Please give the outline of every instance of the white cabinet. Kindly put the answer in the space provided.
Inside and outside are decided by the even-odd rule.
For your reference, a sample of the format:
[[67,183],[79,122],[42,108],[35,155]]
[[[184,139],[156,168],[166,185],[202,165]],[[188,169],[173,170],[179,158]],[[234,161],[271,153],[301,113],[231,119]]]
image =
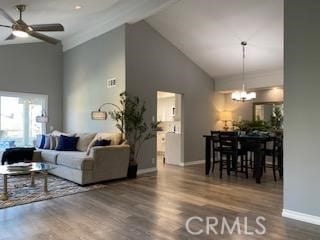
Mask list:
[[171,97],[162,98],[158,99],[157,109],[158,107],[157,113],[157,117],[158,121],[166,122],[171,121],[175,121],[175,117],[177,114],[176,99],[175,95]]
[[167,164],[180,165],[181,161],[181,134],[173,133],[168,133],[166,134],[165,149],[165,161]]
[[175,112],[174,117],[174,121],[180,121],[181,119],[181,96],[180,94],[176,94],[175,97],[175,107],[174,107],[175,109],[174,114]]

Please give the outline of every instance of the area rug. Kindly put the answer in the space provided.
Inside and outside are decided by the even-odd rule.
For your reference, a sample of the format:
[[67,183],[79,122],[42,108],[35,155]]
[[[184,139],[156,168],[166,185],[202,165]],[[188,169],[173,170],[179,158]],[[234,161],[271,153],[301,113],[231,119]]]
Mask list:
[[3,177],[4,176],[0,175],[0,209],[21,205],[31,203],[33,202],[46,200],[88,191],[104,188],[108,185],[104,184],[97,184],[83,187],[64,179],[51,175],[48,176],[48,193],[44,193],[43,188],[44,184],[44,180],[42,174],[35,174],[35,186],[31,188],[31,179],[30,175],[26,175],[8,176],[8,191],[9,199],[5,201],[1,200],[2,195],[3,191]]

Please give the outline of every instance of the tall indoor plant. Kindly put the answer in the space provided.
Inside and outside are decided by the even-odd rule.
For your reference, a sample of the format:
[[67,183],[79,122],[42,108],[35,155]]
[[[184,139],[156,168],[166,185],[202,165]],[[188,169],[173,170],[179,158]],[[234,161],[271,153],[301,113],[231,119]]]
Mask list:
[[116,127],[124,134],[125,138],[128,143],[130,147],[130,161],[128,173],[128,177],[136,177],[138,162],[139,155],[142,145],[148,140],[156,136],[156,131],[160,122],[155,122],[147,123],[145,117],[146,109],[144,101],[140,101],[139,97],[135,96],[131,96],[125,92],[120,94],[120,99],[121,109],[116,109],[109,113],[113,120],[117,121]]
[[282,130],[283,124],[283,113],[280,107],[276,106],[273,111],[273,114],[271,120],[271,124],[274,129],[280,131],[278,130]]

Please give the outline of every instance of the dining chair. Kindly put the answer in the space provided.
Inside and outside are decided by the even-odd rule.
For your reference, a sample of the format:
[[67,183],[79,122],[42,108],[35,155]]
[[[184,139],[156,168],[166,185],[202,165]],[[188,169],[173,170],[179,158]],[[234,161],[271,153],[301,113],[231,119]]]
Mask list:
[[229,176],[231,171],[234,171],[237,176],[238,170],[238,157],[240,152],[238,148],[238,133],[236,132],[220,132],[219,135],[220,160],[220,178],[222,178],[224,168],[225,169],[227,170],[228,177]]
[[211,131],[212,145],[213,158],[212,173],[214,173],[215,164],[220,163],[221,153],[220,155],[219,139],[219,135],[220,131]]
[[275,136],[271,138],[272,146],[272,148],[270,149],[266,149],[266,155],[272,157],[272,162],[271,166],[265,163],[265,166],[268,167],[272,168],[273,172],[274,181],[277,181],[276,171],[277,172],[278,170],[280,178],[282,178],[283,160],[283,139],[282,135],[278,135],[280,136]]

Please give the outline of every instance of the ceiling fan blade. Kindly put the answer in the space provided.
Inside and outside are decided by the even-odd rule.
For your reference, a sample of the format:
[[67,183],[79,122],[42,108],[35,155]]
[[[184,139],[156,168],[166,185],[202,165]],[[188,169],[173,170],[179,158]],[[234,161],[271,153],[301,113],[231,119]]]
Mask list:
[[0,14],[1,14],[8,20],[12,23],[15,24],[16,22],[6,11],[1,8],[0,9]]
[[34,31],[27,31],[28,34],[33,37],[41,40],[52,44],[56,44],[60,42],[59,40],[53,38],[42,34]]
[[28,26],[30,27],[35,31],[43,31],[47,32],[56,31],[64,31],[64,29],[63,25],[59,24],[34,24],[36,25],[32,25]]
[[8,36],[5,40],[12,40],[16,39],[16,36],[12,34]]
[[11,26],[3,25],[0,24],[0,27],[13,28]]

